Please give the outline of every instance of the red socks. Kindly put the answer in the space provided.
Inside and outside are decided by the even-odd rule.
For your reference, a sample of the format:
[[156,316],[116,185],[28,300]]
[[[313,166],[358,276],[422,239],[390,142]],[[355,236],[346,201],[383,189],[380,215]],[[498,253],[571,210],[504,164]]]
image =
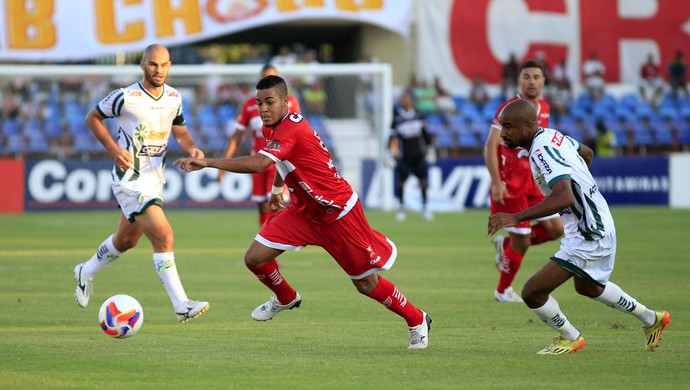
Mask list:
[[285,281],[278,268],[278,265],[275,259],[258,267],[248,267],[249,270],[256,275],[257,279],[273,291],[278,301],[282,304],[287,304],[293,301],[296,297],[296,291]]
[[524,258],[524,254],[517,253],[510,245],[510,239],[506,238],[504,241],[504,255],[501,261],[501,271],[498,285],[496,289],[501,295],[505,290],[505,289],[511,286],[519,269]]
[[379,275],[377,275],[379,279],[378,285],[369,296],[371,298],[382,304],[387,308],[405,319],[409,327],[417,326],[422,323],[424,319],[422,311],[415,307],[412,303],[408,301],[402,293],[396,288],[394,284]]
[[530,245],[537,245],[549,241],[554,240],[547,232],[542,225],[536,224],[531,226],[531,230]]

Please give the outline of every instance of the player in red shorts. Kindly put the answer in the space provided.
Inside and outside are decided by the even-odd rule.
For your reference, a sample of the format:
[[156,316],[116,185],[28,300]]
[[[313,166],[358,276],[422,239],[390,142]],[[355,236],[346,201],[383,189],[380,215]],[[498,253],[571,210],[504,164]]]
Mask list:
[[[264,127],[263,133],[269,143],[257,155],[230,159],[206,159],[182,158],[174,162],[184,170],[191,171],[209,167],[237,173],[253,173],[260,172],[275,164],[278,173],[273,184],[270,205],[280,211],[272,216],[261,228],[244,256],[245,264],[274,294],[269,301],[257,307],[250,316],[257,321],[270,320],[281,311],[298,307],[301,303],[301,297],[282,276],[275,258],[287,250],[298,250],[310,244],[323,247],[350,277],[359,292],[379,302],[408,322],[409,349],[427,348],[431,317],[416,307],[389,281],[378,275],[378,271],[390,269],[396,259],[397,250],[392,241],[369,226],[357,194],[339,174],[327,149],[317,134],[300,114],[289,111],[286,82],[278,76],[268,76],[257,83],[256,100]],[[283,208],[282,188],[285,184],[290,189],[292,202],[288,207]]]
[[[255,98],[250,98],[243,104],[235,122],[233,124],[234,128],[234,132],[230,140],[228,148],[225,155],[226,158],[231,158],[235,153],[239,144],[247,131],[251,131],[252,143],[253,147],[252,156],[258,153],[266,146],[266,140],[262,133],[262,124]],[[273,211],[270,209],[268,201],[270,196],[271,186],[275,176],[275,167],[272,166],[262,172],[258,173],[252,175],[252,191],[251,200],[257,203],[259,215],[259,226],[263,225]],[[288,95],[289,102],[288,106],[291,112],[300,113],[300,107],[297,99],[292,95]],[[261,78],[271,75],[277,75],[277,70],[273,65],[267,64],[262,69],[261,74]],[[223,179],[224,172],[219,170],[219,181]]]
[[[510,149],[503,143],[500,135],[502,127],[498,119],[501,110],[509,103],[518,99],[526,99],[537,109],[539,127],[548,127],[550,112],[549,104],[542,98],[541,93],[545,80],[541,63],[530,59],[521,65],[517,80],[519,93],[499,107],[491,125],[484,149],[484,158],[492,180],[491,191],[491,215],[499,212],[517,213],[543,201],[544,197],[533,178],[528,157],[528,151],[521,148]],[[492,239],[497,251],[496,264],[500,272],[500,278],[494,294],[496,300],[502,302],[523,302],[519,295],[513,290],[512,285],[528,247],[556,239],[563,234],[563,222],[557,213],[537,220],[531,227],[528,220],[513,227],[505,228],[509,237],[498,235]]]

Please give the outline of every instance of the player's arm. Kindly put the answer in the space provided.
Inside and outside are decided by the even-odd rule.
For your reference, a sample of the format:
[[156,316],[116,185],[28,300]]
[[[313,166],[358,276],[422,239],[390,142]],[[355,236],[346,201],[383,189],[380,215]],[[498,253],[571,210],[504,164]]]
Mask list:
[[172,132],[175,139],[182,149],[186,151],[191,157],[198,158],[204,158],[204,152],[199,149],[196,145],[192,137],[187,128],[185,124],[180,124],[176,125],[173,121]]
[[583,158],[586,163],[588,167],[591,167],[593,159],[594,153],[592,149],[585,145],[581,143],[580,144],[578,151],[579,155]]
[[501,178],[499,170],[498,152],[498,148],[501,142],[500,131],[491,126],[489,130],[489,134],[485,142],[484,149],[484,158],[486,166],[491,178],[491,194],[493,201],[504,204],[504,197],[508,195],[504,184]]
[[110,134],[108,130],[103,123],[103,119],[107,119],[94,107],[87,115],[85,120],[87,125],[99,141],[104,147],[106,151],[120,170],[128,169],[133,167],[133,159],[131,153],[126,149],[119,146]]
[[[225,153],[225,158],[232,158],[236,151],[239,144],[240,144],[245,132],[243,129],[237,128],[233,134],[230,139],[227,149]],[[218,175],[218,180],[221,181],[224,174],[224,172],[219,170]]]
[[283,188],[285,184],[282,178],[278,172],[276,172],[273,183],[272,188],[271,195],[269,201],[269,207],[273,210],[282,210],[284,207]]
[[515,214],[499,213],[494,214],[489,217],[488,230],[488,235],[492,235],[502,228],[507,227],[514,226],[521,222],[532,220],[557,213],[572,206],[575,202],[575,198],[571,188],[571,180],[568,178],[564,178],[554,183],[551,187],[552,193],[542,202],[534,206]]
[[178,166],[184,171],[189,172],[206,168],[215,168],[221,170],[238,173],[258,173],[263,171],[275,163],[272,159],[262,154],[256,154],[258,155],[240,157],[228,159],[218,159],[196,158],[190,157],[177,159],[173,164]]

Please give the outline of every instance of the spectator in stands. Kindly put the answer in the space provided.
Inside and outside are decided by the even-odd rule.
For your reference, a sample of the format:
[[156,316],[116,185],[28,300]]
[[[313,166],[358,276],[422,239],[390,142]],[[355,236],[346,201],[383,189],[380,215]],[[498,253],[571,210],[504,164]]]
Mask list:
[[263,51],[258,45],[254,45],[251,49],[249,54],[243,60],[243,64],[265,64],[267,59],[266,55]]
[[442,85],[439,77],[437,75],[434,79],[434,86],[437,92],[436,99],[436,103],[438,111],[442,116],[446,125],[449,125],[450,121],[450,117],[458,112],[458,109],[454,99],[451,95]]
[[566,58],[562,58],[560,62],[555,65],[553,72],[553,80],[556,87],[561,87],[571,92],[571,81],[569,76],[567,72],[567,62]]
[[553,83],[553,88],[551,93],[546,97],[551,107],[551,113],[556,121],[556,122],[560,121],[560,118],[568,114],[570,105],[572,101],[572,96],[570,90],[566,88],[564,84],[557,83]]
[[687,78],[687,63],[683,58],[684,54],[681,50],[677,50],[674,59],[670,62],[668,67],[669,79],[669,83],[671,88],[671,92],[674,98],[678,98],[678,90],[682,91],[686,99],[688,98]]
[[[645,63],[640,67],[640,82],[639,89],[641,98],[646,101],[650,102],[654,107],[658,107],[659,100],[662,96],[664,87],[664,81],[661,74],[660,66],[654,62],[653,54],[649,54]],[[648,92],[651,92],[648,99]]]
[[425,80],[417,80],[413,75],[410,88],[416,109],[418,111],[425,115],[437,113],[438,109],[436,101],[437,92],[435,87],[431,85]]
[[3,121],[11,120],[15,120],[19,119],[20,115],[20,109],[21,103],[15,94],[8,91],[6,91],[3,96],[2,113],[2,117]]
[[553,81],[553,72],[552,67],[548,60],[547,61],[546,55],[544,51],[539,50],[535,54],[535,60],[541,64],[544,74],[545,82],[545,86],[549,87]]
[[584,79],[584,84],[588,93],[594,101],[601,99],[604,94],[604,90],[605,82],[603,77],[605,73],[605,65],[599,60],[596,52],[592,51],[590,54],[589,59],[584,62],[582,70]]
[[306,114],[309,116],[323,116],[326,111],[327,96],[320,78],[315,78],[313,82],[303,89],[301,95]]
[[270,63],[274,66],[279,67],[285,65],[289,65],[293,64],[297,62],[297,57],[295,53],[293,53],[289,46],[285,45],[280,46],[278,54],[277,54],[271,58]]
[[510,96],[516,95],[517,91],[517,86],[516,82],[519,72],[519,65],[514,53],[511,53],[509,58],[507,62],[503,66],[502,74],[501,95],[502,99],[505,100]]
[[616,154],[616,149],[617,145],[615,133],[608,128],[603,121],[599,120],[596,124],[596,132],[594,142],[594,151],[596,156],[604,158],[614,157]]
[[486,103],[491,99],[489,92],[485,84],[483,79],[480,75],[476,75],[473,80],[469,94],[469,100],[472,102],[481,110]]

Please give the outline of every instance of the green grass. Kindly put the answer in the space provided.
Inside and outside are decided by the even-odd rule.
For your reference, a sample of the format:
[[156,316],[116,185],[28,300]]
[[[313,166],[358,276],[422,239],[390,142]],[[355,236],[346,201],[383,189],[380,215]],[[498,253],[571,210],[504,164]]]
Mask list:
[[[686,296],[690,279],[690,244],[687,236],[690,212],[663,208],[615,208],[618,237],[618,258],[612,280],[647,306],[671,310],[672,321],[656,353],[644,352],[641,326],[636,319],[577,295],[569,282],[554,293],[569,320],[582,331],[587,341],[585,349],[573,355],[544,357],[534,354],[556,336],[522,304],[502,304],[492,301],[498,275],[493,265],[494,249],[485,235],[487,211],[440,214],[429,224],[413,213],[405,223],[396,223],[391,213],[367,212],[371,225],[395,240],[400,254],[394,268],[384,275],[398,285],[410,301],[431,314],[434,320],[428,350],[407,351],[407,331],[404,321],[356,292],[348,278],[322,249],[311,247],[279,257],[284,276],[303,296],[302,306],[265,323],[254,322],[248,314],[271,294],[243,265],[242,256],[256,233],[255,211],[167,211],[176,235],[176,261],[189,298],[211,301],[211,309],[203,316],[185,325],[177,324],[169,301],[153,268],[150,245],[146,239],[97,277],[90,307],[81,310],[74,300],[73,265],[90,257],[100,243],[115,228],[118,212],[34,213],[0,218],[0,389],[74,388],[193,389],[263,388],[376,389],[507,388],[682,388],[690,381],[690,312]],[[145,322],[139,334],[127,340],[113,340],[102,333],[96,321],[101,301],[119,292],[135,296],[145,308]],[[516,281],[516,290],[557,250],[557,242],[531,248]]]

